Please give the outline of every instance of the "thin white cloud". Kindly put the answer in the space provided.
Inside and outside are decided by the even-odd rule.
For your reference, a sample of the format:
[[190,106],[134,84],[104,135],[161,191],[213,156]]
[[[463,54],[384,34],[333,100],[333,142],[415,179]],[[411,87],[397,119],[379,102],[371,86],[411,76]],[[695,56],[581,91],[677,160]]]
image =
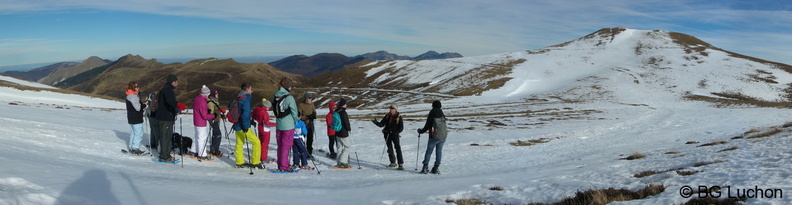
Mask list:
[[[735,2],[653,0],[647,1],[617,0],[593,1],[584,0],[568,1],[519,1],[501,0],[479,1],[356,1],[348,0],[326,1],[273,1],[239,0],[224,1],[208,0],[172,0],[106,1],[86,0],[48,1],[16,1],[4,2],[0,14],[71,10],[75,9],[124,11],[166,15],[197,17],[289,28],[308,32],[337,34],[413,45],[413,49],[402,54],[414,55],[423,52],[415,49],[446,49],[468,55],[478,55],[540,48],[572,40],[602,28],[620,26],[641,29],[658,29],[682,32],[718,42],[726,42],[729,37],[713,32],[710,27],[717,29],[733,29],[748,28],[757,32],[777,33],[783,37],[792,27],[792,13],[785,11],[738,9],[730,8]],[[734,43],[736,47],[751,47]],[[359,47],[351,44],[347,49]],[[768,25],[774,28],[765,28],[761,25]]]

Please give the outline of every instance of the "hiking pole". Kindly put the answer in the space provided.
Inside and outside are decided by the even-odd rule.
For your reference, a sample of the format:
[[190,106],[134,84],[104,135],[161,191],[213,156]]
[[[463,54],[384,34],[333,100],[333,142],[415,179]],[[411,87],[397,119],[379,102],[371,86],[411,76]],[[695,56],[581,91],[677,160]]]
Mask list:
[[[358,166],[358,169],[362,169],[360,163],[359,157],[358,156],[357,147],[356,147],[353,139],[351,137],[350,140],[352,142],[352,146],[355,147],[355,149],[354,147],[357,162]],[[351,131],[349,134],[351,135]]]
[[[233,128],[230,132],[227,128],[227,122],[225,118],[223,118],[223,124],[224,130],[226,133],[227,144],[228,150],[232,150],[230,148],[230,141],[229,136],[233,130]],[[229,152],[232,154],[233,154],[233,151]]]
[[[385,145],[384,145],[382,150],[380,159],[379,164],[382,164],[382,159],[384,155],[385,150],[388,144],[388,140],[386,139],[389,137],[386,137],[385,141]],[[377,169],[379,169],[378,167]]]
[[[146,133],[148,129],[146,127],[150,124],[146,123],[148,122],[147,117],[144,116],[144,121],[143,125],[144,129],[144,136],[145,134]],[[149,144],[149,150],[150,156],[153,156],[153,154],[151,154],[151,136],[150,138],[151,133],[149,131],[149,138],[148,142],[149,140],[148,146]]]
[[183,161],[184,153],[185,155],[183,148],[184,150],[183,137],[184,139],[183,133],[183,129],[182,116],[179,114],[178,116],[180,124],[180,133],[178,133],[182,136],[179,139],[179,146],[181,158],[181,166],[183,169],[183,165],[184,159]]
[[418,168],[417,170],[419,156],[420,148],[420,135],[421,135],[419,132],[418,137],[418,147],[416,151],[415,169],[417,172]]
[[[317,170],[317,174],[321,175],[321,171],[318,168],[316,164],[315,159],[311,158],[312,164],[313,164],[315,169]],[[304,141],[303,140],[303,145],[307,147],[307,143]]]
[[[209,128],[207,135],[210,135],[206,137],[205,143],[203,147],[197,155],[199,157],[201,157],[200,153],[205,153],[206,149],[208,143],[210,138],[211,138],[211,134],[213,130],[213,129],[210,125]],[[198,161],[201,162],[203,161],[199,158]]]
[[[254,174],[252,170],[253,170],[252,161],[252,155],[251,157],[252,150],[250,148],[250,143],[248,139],[247,138],[247,132],[244,133],[245,136],[243,140],[247,143],[246,144],[248,151],[248,157],[250,161],[250,165],[252,166],[249,166],[250,172],[249,174],[252,175]],[[249,127],[248,132],[250,129]]]

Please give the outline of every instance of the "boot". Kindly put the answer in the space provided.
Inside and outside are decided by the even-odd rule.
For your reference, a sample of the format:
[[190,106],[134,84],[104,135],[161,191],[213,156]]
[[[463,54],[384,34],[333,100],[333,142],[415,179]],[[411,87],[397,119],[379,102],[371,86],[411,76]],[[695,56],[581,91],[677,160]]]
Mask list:
[[404,168],[402,164],[399,164],[397,170],[404,170]]
[[441,174],[439,173],[439,169],[438,165],[436,165],[432,168],[431,173],[434,174]]
[[391,168],[395,168],[398,166],[394,163],[391,163],[386,167]]
[[423,166],[422,170],[419,172],[422,174],[427,174],[429,172],[428,167],[429,166],[424,165],[426,166]]

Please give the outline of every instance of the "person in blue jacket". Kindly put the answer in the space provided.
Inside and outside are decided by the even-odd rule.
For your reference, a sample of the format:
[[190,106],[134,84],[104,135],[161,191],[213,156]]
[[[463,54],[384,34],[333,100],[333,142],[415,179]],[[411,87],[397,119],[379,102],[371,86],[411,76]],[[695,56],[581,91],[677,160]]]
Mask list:
[[243,147],[246,139],[252,144],[253,148],[251,151],[250,164],[253,168],[262,169],[266,168],[261,164],[260,155],[261,145],[259,139],[251,128],[251,106],[250,102],[252,97],[253,89],[251,84],[244,83],[240,86],[241,90],[236,98],[240,100],[239,101],[240,121],[233,125],[233,129],[235,132],[236,139],[235,154],[235,163],[237,168],[245,168],[244,150]]

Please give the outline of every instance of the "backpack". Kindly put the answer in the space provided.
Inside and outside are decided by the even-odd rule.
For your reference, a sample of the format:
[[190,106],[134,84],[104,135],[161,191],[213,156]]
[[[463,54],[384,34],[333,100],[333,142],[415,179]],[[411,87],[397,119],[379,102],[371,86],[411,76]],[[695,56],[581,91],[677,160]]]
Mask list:
[[342,121],[339,113],[337,112],[335,112],[332,116],[332,123],[331,121],[332,129],[335,131],[340,131],[343,129],[343,125],[341,121]]
[[242,113],[240,106],[240,100],[246,97],[246,95],[243,95],[234,100],[230,101],[228,105],[228,110],[227,117],[228,121],[232,123],[236,123],[239,122],[241,117]]
[[434,118],[434,122],[432,128],[433,138],[437,140],[445,140],[447,136],[447,128],[446,121],[445,117],[440,117],[438,118]]
[[153,113],[155,113],[158,107],[158,100],[159,96],[154,94],[151,94],[149,97],[150,102],[148,106],[150,111],[149,114],[149,116],[153,116]]
[[284,100],[290,95],[288,94],[278,98],[277,97],[273,99],[273,111],[276,118],[283,118],[291,114],[291,107],[288,107],[284,108],[285,105]]

